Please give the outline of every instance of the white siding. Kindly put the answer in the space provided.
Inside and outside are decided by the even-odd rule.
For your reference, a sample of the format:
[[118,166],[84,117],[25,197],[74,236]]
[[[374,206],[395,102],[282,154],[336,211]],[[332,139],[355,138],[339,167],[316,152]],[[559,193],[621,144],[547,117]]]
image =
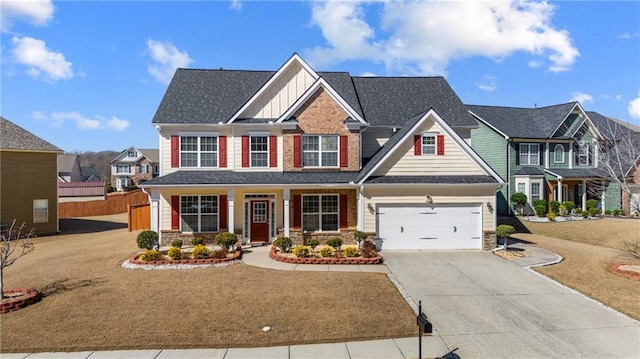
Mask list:
[[277,118],[285,112],[314,82],[313,78],[309,72],[295,62],[291,67],[281,74],[279,78],[256,99],[254,103],[245,110],[239,117],[242,118]]
[[373,127],[364,131],[361,138],[362,144],[362,158],[369,158],[382,147],[393,134],[393,130],[390,128],[379,128]]
[[382,176],[387,175],[391,176],[414,175],[484,175],[484,173],[478,165],[462,151],[454,141],[445,135],[445,148],[444,155],[439,156],[435,155],[414,155],[414,135],[418,135],[421,131],[430,132],[436,132],[444,134],[438,125],[431,119],[426,119],[421,129],[417,132],[409,137],[404,143],[400,144],[394,153],[375,171],[374,176]]
[[[233,150],[232,131],[228,128],[220,127],[216,125],[212,126],[202,125],[193,125],[189,126],[185,125],[184,127],[177,127],[163,128],[160,137],[160,146],[159,151],[161,176],[163,176],[175,172],[181,168],[171,168],[171,136],[178,135],[185,132],[190,133],[200,133],[198,134],[214,133],[220,136],[227,136],[227,168],[221,168],[221,170],[227,170],[231,169],[233,165],[232,159]],[[215,171],[219,169],[211,169]]]
[[[247,171],[245,172],[255,171],[259,172],[272,171],[283,171],[283,149],[284,151],[282,132],[280,127],[274,127],[268,130],[261,130],[255,129],[251,130],[247,128],[241,128],[234,131],[234,137],[233,141],[229,140],[228,144],[229,168],[239,172]],[[258,168],[242,167],[242,136],[248,136],[252,132],[268,132],[271,137],[273,135],[278,136],[277,143],[278,149],[277,147],[278,167],[264,167]]]
[[[427,194],[437,204],[452,204],[459,203],[463,204],[476,203],[482,203],[482,221],[483,231],[490,231],[495,230],[495,223],[494,214],[488,208],[487,203],[491,203],[491,207],[495,209],[495,193],[493,187],[483,186],[476,186],[468,185],[460,186],[450,185],[452,186],[398,187],[379,187],[375,188],[369,187],[365,188],[364,195],[364,230],[368,232],[376,232],[377,230],[375,210],[378,204],[425,204]],[[374,210],[373,213],[370,208]]]

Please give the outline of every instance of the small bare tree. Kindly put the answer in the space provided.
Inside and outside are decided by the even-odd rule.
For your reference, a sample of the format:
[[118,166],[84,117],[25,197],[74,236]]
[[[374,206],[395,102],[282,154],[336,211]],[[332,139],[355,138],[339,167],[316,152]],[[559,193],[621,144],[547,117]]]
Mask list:
[[3,284],[4,268],[10,266],[18,259],[34,250],[33,243],[29,240],[36,235],[33,229],[27,231],[25,223],[17,227],[15,219],[8,229],[2,229],[0,235],[1,239],[0,248],[0,293],[1,298],[4,298]]

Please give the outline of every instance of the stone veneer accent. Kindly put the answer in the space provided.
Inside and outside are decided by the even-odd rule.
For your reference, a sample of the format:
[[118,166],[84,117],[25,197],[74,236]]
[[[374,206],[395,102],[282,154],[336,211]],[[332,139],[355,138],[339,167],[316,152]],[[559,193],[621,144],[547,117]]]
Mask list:
[[483,250],[491,250],[497,247],[497,236],[495,231],[484,231],[483,234]]
[[[161,230],[162,237],[160,241],[160,246],[170,245],[172,241],[179,239],[183,241],[183,245],[191,245],[191,242],[194,237],[201,237],[205,238],[205,242],[209,244],[213,244],[216,235],[224,231],[212,233],[182,233],[177,230]],[[238,239],[238,243],[244,243],[243,240],[242,234],[235,233]]]
[[[333,232],[325,233],[321,232],[309,233],[305,233],[300,230],[290,230],[290,235],[289,237],[292,241],[294,245],[304,245],[307,239],[314,238],[318,239],[321,245],[325,245],[327,240],[334,237],[339,237],[343,239],[343,244],[348,245],[353,245],[357,244],[353,236],[354,230],[342,230],[339,232]],[[369,240],[375,242],[375,233],[367,233],[370,235],[364,240]],[[278,231],[279,236],[284,236],[283,232],[280,228]]]

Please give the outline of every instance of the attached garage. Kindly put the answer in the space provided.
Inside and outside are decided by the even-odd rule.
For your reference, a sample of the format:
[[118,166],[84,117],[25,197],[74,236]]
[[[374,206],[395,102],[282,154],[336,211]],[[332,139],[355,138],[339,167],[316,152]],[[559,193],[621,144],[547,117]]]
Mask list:
[[377,234],[383,241],[382,250],[413,249],[482,249],[482,207],[481,203],[473,204],[379,204],[376,212],[378,227]]

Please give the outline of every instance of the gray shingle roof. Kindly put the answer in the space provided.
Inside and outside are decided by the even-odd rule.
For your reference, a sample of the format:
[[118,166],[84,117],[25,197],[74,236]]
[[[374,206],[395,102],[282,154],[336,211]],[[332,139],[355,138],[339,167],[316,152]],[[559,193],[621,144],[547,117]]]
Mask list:
[[57,165],[58,173],[68,173],[72,172],[73,167],[78,158],[78,156],[73,154],[62,154],[57,157]]
[[6,119],[0,116],[0,149],[11,150],[27,150],[40,151],[63,152],[61,149],[48,142]]
[[159,163],[159,150],[157,149],[138,149],[139,151],[151,161],[155,163]]
[[466,105],[467,109],[474,113],[497,129],[501,132],[512,138],[538,138],[542,139],[551,138],[554,132],[570,112],[576,104],[576,102],[537,108],[524,108],[508,107],[473,105]]
[[546,169],[545,172],[555,176],[559,176],[565,179],[570,178],[598,178],[607,177],[607,175],[600,170],[593,168],[576,168],[572,169]]
[[541,171],[541,170],[536,167],[526,167],[526,166],[521,168],[513,175],[517,176],[541,176],[545,174]]
[[170,174],[163,176],[144,182],[143,186],[147,187],[173,185],[281,185],[289,185],[300,184],[304,185],[335,184],[348,184],[356,180],[359,172],[348,172],[344,171],[338,172],[243,172],[221,171],[177,171]]
[[364,182],[367,184],[493,184],[498,183],[496,179],[491,176],[471,175],[463,175],[459,176],[390,176],[370,177]]

